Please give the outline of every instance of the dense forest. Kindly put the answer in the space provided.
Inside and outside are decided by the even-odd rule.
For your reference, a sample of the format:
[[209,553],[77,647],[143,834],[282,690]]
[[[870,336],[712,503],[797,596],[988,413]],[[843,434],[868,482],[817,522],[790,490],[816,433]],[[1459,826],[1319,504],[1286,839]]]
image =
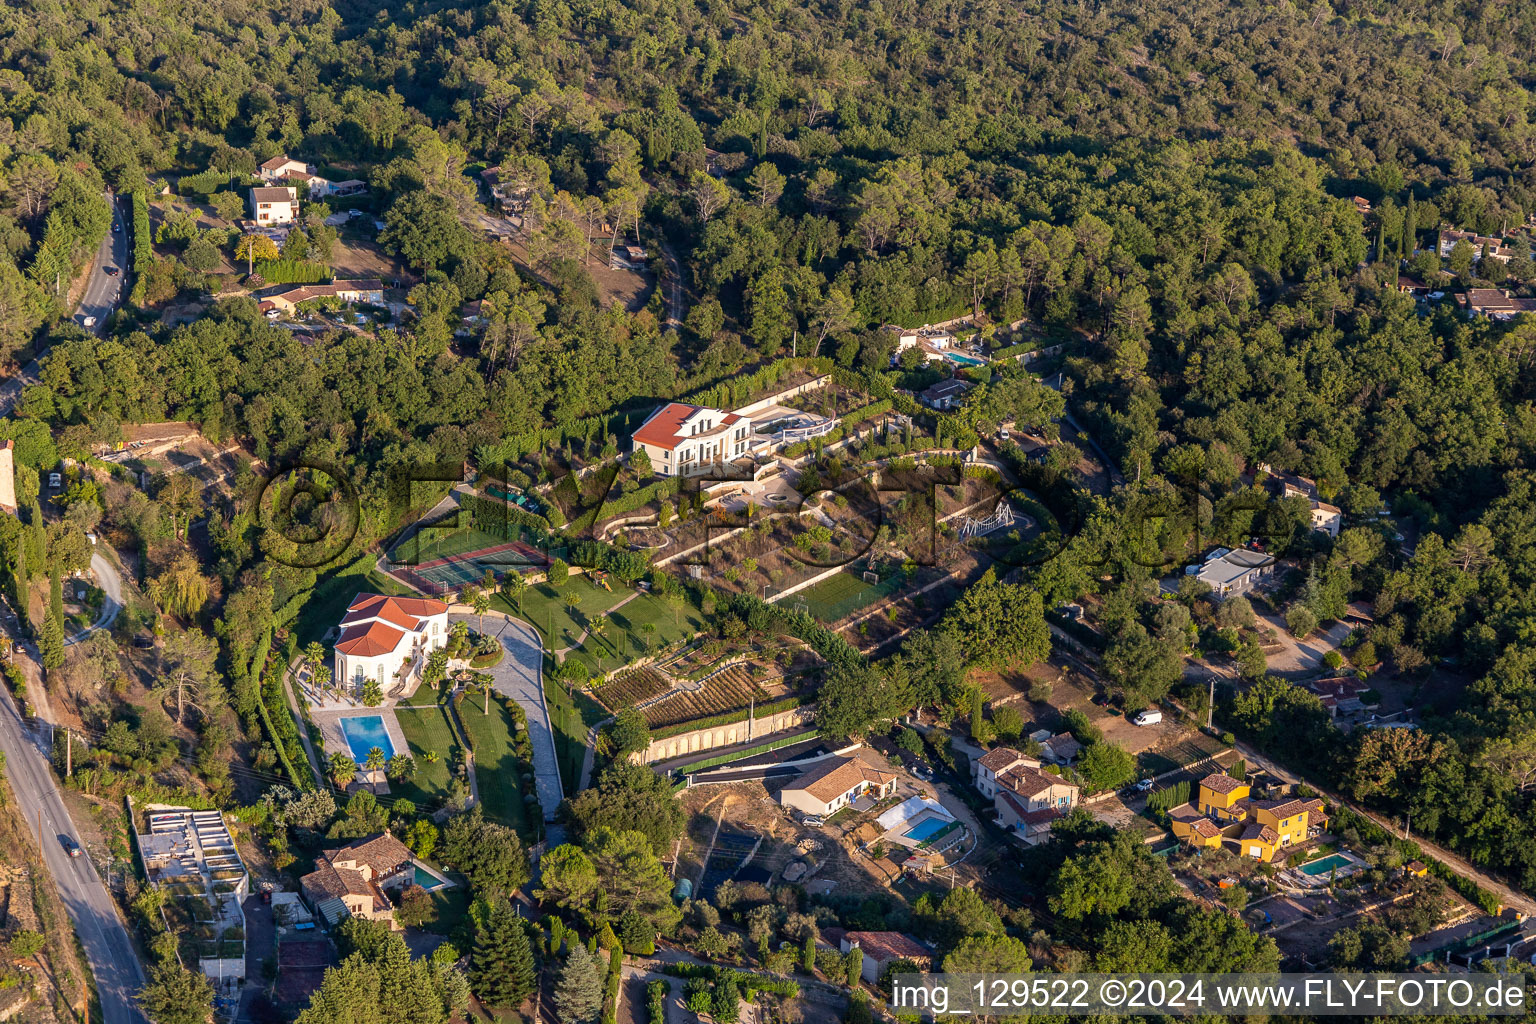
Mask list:
[[[1056,558],[979,586],[943,625],[913,634],[893,658],[829,671],[825,703],[846,735],[916,703],[958,703],[962,670],[983,660],[958,642],[1001,609],[1025,609],[1040,636],[998,638],[1012,650],[1047,648],[1041,610],[1097,594],[1108,678],[1150,703],[1177,689],[1191,618],[1158,597],[1137,510],[1193,486],[1199,516],[1239,507],[1256,464],[1309,477],[1358,524],[1386,504],[1417,533],[1411,558],[1373,524],[1318,538],[1295,507],[1282,532],[1307,571],[1287,617],[1301,636],[1362,600],[1375,616],[1350,639],[1352,665],[1466,679],[1457,699],[1421,708],[1423,728],[1341,737],[1316,697],[1244,666],[1250,687],[1218,695],[1220,719],[1241,736],[1527,888],[1536,886],[1536,471],[1536,323],[1481,320],[1398,293],[1400,272],[1452,290],[1480,284],[1536,292],[1536,264],[1522,256],[1499,268],[1434,254],[1442,226],[1522,238],[1536,209],[1536,139],[1528,89],[1536,25],[1530,5],[1438,0],[1296,4],[862,0],[411,3],[228,0],[23,0],[0,7],[0,361],[42,366],[0,434],[17,439],[21,494],[35,503],[38,473],[140,422],[191,419],[211,440],[243,439],[259,459],[337,465],[364,497],[352,558],[396,526],[385,485],[390,469],[516,449],[534,477],[617,456],[637,412],[758,373],[789,354],[826,360],[873,391],[907,380],[883,324],[912,325],[981,313],[989,340],[1062,346],[1063,402],[1103,449],[1122,487],[1067,499],[1085,525]],[[69,320],[69,285],[111,223],[104,189],[154,198],[212,172],[211,204],[282,152],[366,181],[382,245],[405,266],[411,316],[373,334],[330,330],[310,343],[268,322],[206,249],[236,250],[237,237],[182,224],[133,267],[156,287],[93,335]],[[244,674],[277,609],[315,585],[317,570],[275,564],[247,499],[210,509],[208,588],[237,709],[248,718],[260,700]],[[1052,896],[1095,937],[1116,929],[1172,943],[1198,915],[1159,887],[1132,894],[1129,879],[1146,857],[1078,822],[1042,871],[1063,891],[1093,857],[1115,865],[1114,900]],[[602,303],[588,265],[609,235],[644,239],[663,278],[680,265],[684,315],[671,323],[664,286],[633,310]],[[189,498],[167,490],[102,510],[110,524],[148,549],[190,517]],[[42,574],[63,537],[34,517],[0,523],[11,594]],[[478,171],[492,166],[529,197],[514,249],[482,231]],[[1170,519],[1150,541],[1172,565],[1190,553],[1194,524]],[[324,256],[328,207],[317,203],[289,259]],[[193,323],[165,324],[160,307],[209,295]],[[462,305],[479,300],[484,326],[473,342],[455,337]],[[141,575],[175,582],[177,566],[150,564]],[[1274,951],[1259,943],[1243,961],[1268,966]],[[1163,961],[1205,965],[1193,949]]]

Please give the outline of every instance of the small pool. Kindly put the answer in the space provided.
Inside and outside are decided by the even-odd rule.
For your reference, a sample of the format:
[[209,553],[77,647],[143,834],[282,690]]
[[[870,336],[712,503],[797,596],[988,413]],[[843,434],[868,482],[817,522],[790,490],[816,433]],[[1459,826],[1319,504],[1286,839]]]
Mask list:
[[1298,868],[1299,872],[1313,877],[1326,874],[1336,869],[1341,869],[1352,865],[1352,861],[1344,855],[1335,853],[1304,864]]
[[365,762],[371,749],[377,747],[382,749],[386,760],[394,756],[394,748],[385,728],[382,716],[378,715],[347,717],[340,719],[341,730],[347,742],[354,760],[360,765]]
[[919,843],[927,841],[951,823],[934,815],[904,833],[905,837]]
[[429,892],[446,885],[447,882],[418,863],[414,865],[414,883]]
[[944,358],[959,365],[970,366],[980,366],[987,365],[987,360],[979,358],[951,352],[945,354]]

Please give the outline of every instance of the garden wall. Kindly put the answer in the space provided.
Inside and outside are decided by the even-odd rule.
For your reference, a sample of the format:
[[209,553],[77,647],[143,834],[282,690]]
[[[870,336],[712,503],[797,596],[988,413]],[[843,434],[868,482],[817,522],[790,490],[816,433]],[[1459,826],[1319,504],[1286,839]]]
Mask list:
[[637,756],[642,763],[663,761],[695,752],[713,749],[760,738],[769,734],[799,727],[813,720],[814,706],[799,706],[751,719],[694,730],[652,741],[649,747]]

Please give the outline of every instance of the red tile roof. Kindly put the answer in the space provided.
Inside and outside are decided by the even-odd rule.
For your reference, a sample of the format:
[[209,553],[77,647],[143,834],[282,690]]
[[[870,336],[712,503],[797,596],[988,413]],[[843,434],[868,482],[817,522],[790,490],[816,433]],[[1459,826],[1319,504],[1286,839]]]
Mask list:
[[425,617],[446,613],[448,607],[443,602],[429,599],[390,597],[374,594],[360,594],[355,597],[342,621],[342,632],[334,647],[343,654],[372,657],[396,651],[407,632],[418,632]]
[[927,960],[931,958],[932,952],[916,940],[900,932],[888,931],[855,931],[845,933],[844,941],[861,949],[865,956],[881,964],[898,959]]
[[1018,762],[1023,756],[1019,751],[1005,747],[998,747],[984,755],[978,760],[981,765],[994,773],[1004,769]]
[[[680,442],[686,439],[678,434],[684,422],[704,407],[672,402],[654,412],[633,435],[632,441],[671,451],[675,449]],[[722,412],[714,427],[698,436],[711,436],[740,421],[742,417],[728,412]]]
[[1199,784],[1201,788],[1207,789],[1217,793],[1229,794],[1242,787],[1247,787],[1247,783],[1220,772],[1215,772],[1202,779]]

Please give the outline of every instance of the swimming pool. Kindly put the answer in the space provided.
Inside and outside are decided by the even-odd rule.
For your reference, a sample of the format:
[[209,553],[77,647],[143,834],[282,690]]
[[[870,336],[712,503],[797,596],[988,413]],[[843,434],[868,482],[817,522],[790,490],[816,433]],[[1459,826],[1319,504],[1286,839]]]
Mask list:
[[425,890],[431,892],[446,885],[446,881],[417,863],[414,867],[414,882]]
[[385,728],[382,715],[347,717],[340,719],[341,730],[347,742],[354,760],[360,765],[365,762],[371,749],[376,746],[382,749],[386,760],[394,756],[394,748]]
[[934,816],[918,824],[904,833],[905,837],[919,843],[927,841],[951,823],[941,818]]
[[1313,877],[1326,874],[1333,870],[1350,866],[1352,863],[1350,859],[1342,854],[1336,853],[1310,862],[1299,867],[1299,872]]
[[987,365],[987,360],[951,352],[944,355],[946,359],[957,364],[967,366],[978,366]]

